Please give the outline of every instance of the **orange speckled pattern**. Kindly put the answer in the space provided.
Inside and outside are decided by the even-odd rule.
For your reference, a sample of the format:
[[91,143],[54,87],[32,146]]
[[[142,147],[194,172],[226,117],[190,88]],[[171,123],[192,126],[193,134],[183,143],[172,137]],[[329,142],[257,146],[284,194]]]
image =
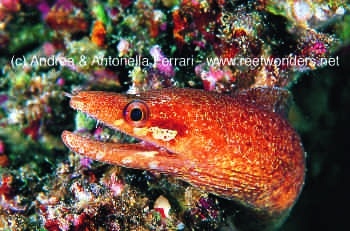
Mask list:
[[[103,92],[80,92],[72,97],[70,103],[72,108],[82,111],[111,127],[144,141],[148,144],[146,148],[141,144],[122,144],[104,143],[87,139],[66,131],[62,135],[62,139],[71,150],[91,158],[127,167],[157,171],[173,175],[207,192],[233,200],[245,206],[272,214],[281,214],[292,206],[300,193],[304,181],[305,165],[305,156],[299,136],[287,121],[279,115],[241,99],[200,90],[188,89],[163,89],[150,91],[136,95],[127,95]],[[149,114],[140,127],[126,121],[123,113],[125,106],[134,100],[140,101],[148,107]],[[160,138],[155,135],[154,131],[160,131],[167,139]]]

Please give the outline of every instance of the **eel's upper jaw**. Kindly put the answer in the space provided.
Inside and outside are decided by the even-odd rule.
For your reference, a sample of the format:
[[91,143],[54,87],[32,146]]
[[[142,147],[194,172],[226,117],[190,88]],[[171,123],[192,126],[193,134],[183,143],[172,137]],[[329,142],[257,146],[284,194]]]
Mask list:
[[167,150],[151,145],[146,145],[141,143],[129,144],[108,143],[89,139],[73,133],[69,131],[64,131],[61,136],[64,143],[70,150],[77,153],[96,160],[126,167],[141,169],[153,169],[167,172],[166,167],[162,166],[168,164],[169,158],[176,159],[176,155],[170,154]]
[[[161,171],[168,172],[170,157],[175,166],[183,166],[178,156],[169,150],[151,143],[149,141],[141,139],[144,142],[133,144],[127,144],[109,143],[88,139],[68,131],[64,131],[62,134],[62,140],[69,149],[79,154],[89,157],[89,158],[122,166],[133,168],[146,169],[155,169]],[[121,118],[122,108],[129,103],[130,99],[127,97],[116,93],[87,91],[82,91],[70,97],[70,106],[74,109],[83,113],[99,121],[112,129],[119,130],[121,121],[115,118]],[[128,133],[122,129],[119,131]]]

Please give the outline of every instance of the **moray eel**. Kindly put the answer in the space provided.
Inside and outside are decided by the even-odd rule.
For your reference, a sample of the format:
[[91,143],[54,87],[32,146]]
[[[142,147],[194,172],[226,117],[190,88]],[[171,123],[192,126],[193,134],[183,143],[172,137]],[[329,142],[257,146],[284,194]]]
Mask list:
[[63,131],[62,138],[67,147],[75,152],[93,159],[130,168],[150,170],[168,174],[179,178],[202,190],[233,201],[256,211],[261,211],[272,216],[277,216],[289,210],[295,202],[302,188],[305,171],[305,154],[299,136],[284,117],[259,105],[255,101],[239,95],[235,97],[194,89],[172,89],[153,90],[138,94],[132,95],[95,91],[83,91],[71,96],[70,104],[72,108],[83,112],[103,123],[109,127],[127,134],[138,139],[140,143],[126,144],[101,142],[88,139],[68,131]]

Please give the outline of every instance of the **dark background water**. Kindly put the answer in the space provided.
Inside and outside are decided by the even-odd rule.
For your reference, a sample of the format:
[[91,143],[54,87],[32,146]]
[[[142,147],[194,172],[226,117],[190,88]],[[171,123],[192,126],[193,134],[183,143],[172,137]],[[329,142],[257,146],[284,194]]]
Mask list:
[[301,231],[312,230],[349,230],[349,218],[350,196],[349,192],[350,174],[350,70],[350,46],[341,48],[335,55],[339,55],[340,63],[339,67],[330,67],[321,69],[304,75],[300,80],[293,88],[293,95],[295,100],[306,120],[306,127],[300,131],[307,156],[307,172],[305,185],[299,200],[287,222],[281,230],[297,230]]

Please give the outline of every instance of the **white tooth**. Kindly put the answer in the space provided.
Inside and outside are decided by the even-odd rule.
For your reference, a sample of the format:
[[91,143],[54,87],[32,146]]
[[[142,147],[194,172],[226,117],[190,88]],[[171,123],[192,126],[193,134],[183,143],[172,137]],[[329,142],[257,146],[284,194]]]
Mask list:
[[152,162],[148,162],[150,163],[148,164],[150,169],[156,169],[154,170],[158,169],[159,163],[159,161],[150,161]]
[[121,162],[121,163],[127,165],[125,164],[129,164],[133,162],[133,159],[130,157],[126,157],[122,159]]
[[96,155],[96,159],[99,160],[100,160],[107,154],[103,151],[98,151]]
[[102,122],[99,120],[97,120],[96,123],[96,127],[94,128],[98,128],[101,124],[102,126]]
[[62,93],[65,94],[63,95],[69,98],[72,98],[73,95],[67,92]]
[[143,157],[150,158],[154,158],[156,154],[157,156],[158,152],[159,151],[142,151],[134,153],[137,155],[145,156]]

